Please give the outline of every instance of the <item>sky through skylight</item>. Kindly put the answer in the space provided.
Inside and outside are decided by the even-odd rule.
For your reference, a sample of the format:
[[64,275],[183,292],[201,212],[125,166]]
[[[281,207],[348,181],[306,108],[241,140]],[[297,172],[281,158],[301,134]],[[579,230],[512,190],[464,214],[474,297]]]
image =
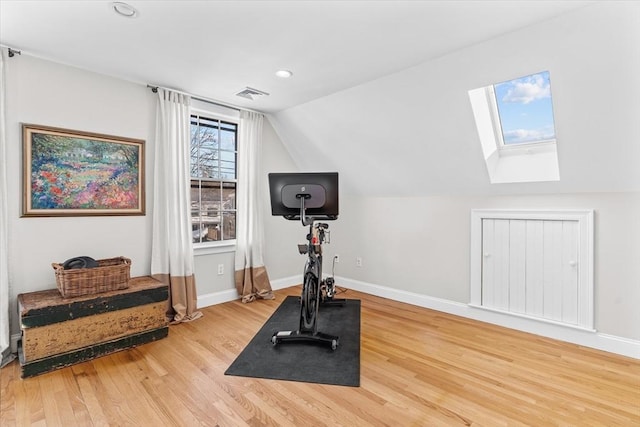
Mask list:
[[549,72],[545,71],[494,85],[495,94],[502,131],[504,144],[506,145],[546,141],[555,139],[555,134]]

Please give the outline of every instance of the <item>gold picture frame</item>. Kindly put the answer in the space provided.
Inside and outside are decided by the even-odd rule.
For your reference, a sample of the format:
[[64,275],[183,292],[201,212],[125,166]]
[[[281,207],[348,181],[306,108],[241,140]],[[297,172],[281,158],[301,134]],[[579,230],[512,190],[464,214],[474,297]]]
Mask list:
[[145,215],[144,140],[30,124],[23,124],[23,217],[109,216],[116,215]]

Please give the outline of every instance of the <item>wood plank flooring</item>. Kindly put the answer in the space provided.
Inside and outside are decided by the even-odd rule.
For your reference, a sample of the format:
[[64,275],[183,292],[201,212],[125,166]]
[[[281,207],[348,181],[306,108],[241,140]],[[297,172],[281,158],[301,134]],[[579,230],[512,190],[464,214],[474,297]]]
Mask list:
[[237,300],[203,309],[204,317],[192,323],[170,326],[169,338],[29,379],[21,379],[17,361],[0,370],[0,424],[5,427],[14,426],[347,426],[640,426],[640,361],[486,324],[353,291],[339,296],[361,300],[361,386],[357,388],[227,376],[223,375],[227,368],[287,295],[299,295],[299,286],[277,291],[275,300],[243,304]]

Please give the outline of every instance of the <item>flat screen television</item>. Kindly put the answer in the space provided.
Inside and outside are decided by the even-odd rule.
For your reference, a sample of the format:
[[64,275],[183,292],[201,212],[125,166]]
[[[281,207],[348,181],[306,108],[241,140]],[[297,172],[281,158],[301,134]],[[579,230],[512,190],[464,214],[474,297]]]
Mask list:
[[268,173],[272,215],[277,216],[282,216],[287,219],[300,219],[301,198],[305,198],[305,216],[317,218],[315,219],[333,220],[337,219],[339,212],[338,172],[304,172],[300,173]]

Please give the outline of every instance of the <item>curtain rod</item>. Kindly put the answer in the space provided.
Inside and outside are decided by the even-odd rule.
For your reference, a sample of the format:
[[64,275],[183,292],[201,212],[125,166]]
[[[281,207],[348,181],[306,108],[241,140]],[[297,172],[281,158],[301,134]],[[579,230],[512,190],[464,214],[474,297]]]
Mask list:
[[19,50],[17,50],[3,44],[0,44],[0,47],[3,47],[7,49],[8,53],[8,57],[13,57],[16,55],[20,55],[23,53]]
[[254,113],[264,114],[262,112],[245,108],[243,108],[230,104],[226,104],[212,99],[206,98],[191,94],[186,92],[164,87],[147,84],[147,87],[151,89],[155,94],[158,88],[160,88],[178,93],[184,95],[190,96],[192,99],[234,110],[239,112],[243,111],[256,112]]
[[[264,114],[262,112],[250,109],[245,108],[241,108],[231,104],[225,104],[211,99],[198,96],[185,92],[181,91],[160,86],[156,86],[147,84],[147,88],[150,88],[155,94],[159,87],[163,89],[168,90],[185,95],[189,96],[193,99],[203,102],[234,110],[239,112],[244,111],[254,112],[260,114]],[[17,50],[5,45],[1,44],[0,43],[0,47],[4,47],[7,48],[9,57],[14,57],[17,53],[17,55],[21,55],[23,53],[19,50]]]

